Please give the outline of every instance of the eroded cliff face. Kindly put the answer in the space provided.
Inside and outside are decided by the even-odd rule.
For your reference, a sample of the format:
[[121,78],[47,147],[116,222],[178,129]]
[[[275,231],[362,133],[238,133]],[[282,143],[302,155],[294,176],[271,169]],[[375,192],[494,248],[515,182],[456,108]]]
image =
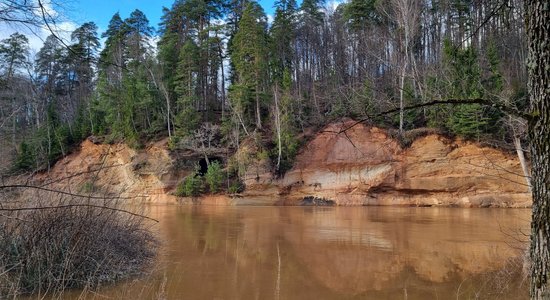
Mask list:
[[[303,199],[326,199],[330,204],[343,205],[396,205],[419,206],[500,207],[525,207],[531,205],[531,200],[520,165],[516,157],[498,150],[463,141],[450,140],[439,135],[432,134],[416,139],[410,147],[404,149],[384,130],[357,124],[343,133],[337,133],[355,123],[349,121],[331,124],[319,132],[301,150],[295,161],[295,166],[282,178],[276,179],[269,171],[269,165],[264,162],[249,165],[245,176],[246,190],[239,198],[220,195],[203,197],[197,201],[204,204],[263,205],[289,205],[304,204]],[[192,171],[201,156],[191,153],[177,153],[169,151],[165,140],[150,145],[142,150],[136,151],[122,144],[114,145],[97,144],[87,140],[81,144],[81,149],[58,162],[50,172],[35,177],[41,182],[56,188],[71,186],[73,190],[78,192],[127,196],[142,196],[137,199],[155,202],[177,202],[182,200],[170,194],[179,182]],[[186,201],[196,203],[197,199]]]
[[485,207],[525,207],[531,205],[531,199],[519,162],[516,157],[496,149],[485,147],[469,142],[450,140],[439,135],[431,134],[417,139],[407,149],[402,149],[397,141],[389,136],[386,131],[376,128],[357,124],[343,133],[337,133],[343,128],[347,128],[355,123],[351,120],[343,123],[335,123],[326,127],[305,146],[297,157],[295,165],[281,180],[254,184],[254,180],[248,180],[248,197],[263,196],[262,191],[274,185],[279,189],[279,204],[298,204],[305,196],[332,200],[338,205],[395,205]]
[[62,190],[67,190],[69,186],[72,193],[85,194],[92,194],[98,196],[121,197],[131,197],[139,201],[156,202],[176,202],[178,198],[167,193],[186,175],[185,168],[181,169],[176,168],[174,160],[167,149],[166,141],[157,142],[140,151],[136,151],[123,144],[110,145],[94,143],[88,139],[81,144],[79,150],[57,162],[51,170],[35,177],[34,179],[51,188]]

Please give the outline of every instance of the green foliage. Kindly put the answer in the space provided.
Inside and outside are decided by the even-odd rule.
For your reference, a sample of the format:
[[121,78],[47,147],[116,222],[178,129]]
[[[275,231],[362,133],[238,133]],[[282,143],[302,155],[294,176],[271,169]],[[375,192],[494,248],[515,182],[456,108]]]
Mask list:
[[[72,33],[69,50],[54,36],[49,36],[36,56],[35,69],[37,88],[13,101],[11,86],[24,75],[4,76],[27,67],[27,40],[20,34],[0,42],[0,87],[3,101],[2,113],[7,116],[13,108],[20,107],[13,125],[37,130],[21,147],[18,168],[43,167],[69,152],[71,147],[90,133],[105,135],[109,142],[125,141],[133,147],[140,147],[148,139],[161,137],[170,127],[169,149],[176,149],[176,144],[196,149],[203,147],[194,132],[206,123],[222,125],[221,136],[215,136],[216,148],[240,149],[238,145],[256,135],[256,143],[232,164],[241,176],[249,165],[269,157],[280,174],[292,167],[302,136],[310,129],[341,118],[366,118],[375,125],[398,126],[399,114],[370,117],[396,107],[401,86],[400,75],[404,74],[404,102],[407,106],[434,99],[469,99],[506,100],[526,110],[526,89],[521,72],[510,57],[522,53],[516,44],[504,51],[503,35],[514,42],[518,32],[503,30],[496,24],[470,38],[473,12],[483,15],[490,4],[475,5],[467,1],[452,1],[448,3],[416,3],[406,17],[426,17],[446,26],[420,29],[414,24],[405,24],[398,4],[372,0],[350,0],[338,5],[337,9],[324,10],[325,2],[320,0],[276,0],[272,27],[258,1],[193,0],[177,1],[168,9],[164,9],[159,31],[160,38],[155,53],[150,43],[153,32],[144,13],[136,10],[124,21],[118,13],[113,16],[104,35],[105,45],[97,59],[99,41],[95,23],[85,23]],[[473,138],[503,132],[497,109],[478,105],[441,105],[405,111],[405,129],[429,125],[457,135]],[[406,46],[410,57],[402,56]],[[408,32],[409,45],[403,44]],[[34,155],[34,163],[30,163],[29,154]]]
[[75,71],[79,80],[79,84],[84,86],[91,91],[92,87],[91,85],[93,80],[94,72],[93,67],[94,69],[95,56],[100,44],[97,34],[97,25],[92,22],[86,22],[71,33],[71,40],[76,43],[71,46],[71,50],[69,53],[71,60],[75,61]]
[[17,72],[19,68],[23,68],[27,62],[27,59],[29,52],[28,38],[24,35],[17,32],[12,34],[7,38],[0,41],[0,69],[5,69],[7,72],[7,77],[10,78]]
[[[485,89],[482,84],[482,71],[479,64],[477,52],[472,47],[462,48],[457,47],[451,44],[450,40],[445,40],[443,49],[444,51],[444,63],[450,79],[442,89],[446,91],[445,98],[452,99],[475,99],[483,97]],[[487,125],[496,121],[491,119],[486,110],[480,104],[467,104],[446,108],[448,116],[444,125],[451,133],[470,138],[478,138],[482,134],[487,132]]]
[[[277,170],[279,174],[283,174],[292,167],[295,155],[297,154],[299,146],[299,142],[296,137],[297,130],[296,126],[297,122],[297,117],[295,112],[298,110],[298,105],[290,93],[291,89],[291,77],[289,72],[287,69],[284,74],[282,83],[279,107],[280,111],[280,141],[277,132],[274,132],[273,139],[274,143],[278,146],[272,149],[271,154],[272,161],[278,161],[279,165]],[[279,146],[281,149],[281,154],[280,161],[279,161]]]
[[[230,98],[237,113],[244,118],[254,115],[254,109],[251,104],[256,103],[256,110],[260,110],[262,105],[263,100],[267,98],[266,93],[269,74],[268,63],[268,48],[267,19],[263,10],[259,4],[255,2],[249,2],[246,7],[240,20],[238,30],[235,34],[230,45],[231,60],[234,66],[236,80],[230,89]],[[261,128],[260,120],[256,119],[256,126]]]
[[20,145],[20,150],[14,163],[14,171],[32,171],[52,165],[60,158],[68,154],[77,143],[82,140],[72,134],[68,126],[64,125],[60,125],[56,127],[49,125],[37,130]]
[[92,132],[92,121],[90,120],[89,107],[81,107],[77,112],[73,126],[73,138],[75,142],[85,140]]
[[174,136],[168,140],[167,146],[170,151],[173,151],[177,149],[177,146],[180,140],[180,138],[176,136]]
[[221,164],[217,161],[213,161],[208,167],[207,171],[205,175],[205,179],[209,187],[210,192],[213,193],[217,193],[222,185],[224,180],[224,172],[223,172]]
[[[292,168],[296,154],[297,154],[299,149],[300,143],[294,134],[290,132],[284,132],[281,136],[281,144],[283,145],[282,150],[282,155],[278,172],[279,174],[283,174]],[[278,149],[273,149],[274,151]]]
[[195,197],[199,196],[203,193],[204,189],[204,183],[202,177],[196,172],[195,172],[184,178],[184,180],[177,186],[176,190],[175,195],[179,197]]
[[77,116],[74,121],[69,124],[63,122],[55,109],[55,101],[48,106],[46,122],[29,136],[20,144],[20,148],[16,159],[13,166],[14,171],[32,171],[50,166],[60,158],[66,155],[78,144],[84,139],[90,135],[91,131],[89,118],[84,114],[83,110],[79,110]]
[[235,194],[243,192],[245,188],[244,189],[244,185],[241,181],[237,180],[230,183],[232,184],[229,185],[228,192],[230,194]]
[[302,22],[308,26],[317,26],[321,24],[325,15],[322,8],[324,1],[322,0],[303,0],[301,4],[300,9],[302,12],[301,16]]
[[32,152],[34,152],[27,143],[23,142],[20,145],[19,153],[18,153],[14,166],[16,170],[20,170],[25,171],[32,170],[36,163],[35,160],[35,153]]
[[198,67],[196,63],[199,59],[199,48],[192,40],[188,40],[182,47],[179,55],[178,68],[176,72],[175,85],[175,92],[177,96],[177,114],[175,119],[175,123],[177,130],[176,134],[182,137],[188,136],[198,127],[200,119],[195,106],[198,100],[196,92],[197,90],[197,75]]
[[80,189],[82,193],[90,193],[94,192],[95,188],[93,182],[87,181],[83,183]]
[[271,61],[270,65],[273,81],[282,82],[285,72],[289,72],[292,68],[292,62],[294,55],[293,44],[296,36],[297,24],[297,5],[295,0],[283,0],[275,2],[276,11],[274,20],[270,29],[271,41]]
[[256,155],[257,160],[261,160],[260,161],[269,159],[269,151],[268,151],[264,149],[257,152]]
[[113,140],[123,139],[138,148],[143,137],[153,136],[157,132],[165,128],[163,108],[156,81],[152,79],[156,64],[152,56],[149,42],[152,34],[152,30],[145,15],[140,10],[134,10],[128,19],[123,21],[118,14],[113,15],[107,31],[103,36],[107,38],[104,49],[101,53],[101,60],[97,88],[97,96],[91,110],[96,114],[92,119],[99,121],[93,131],[110,134]]
[[495,45],[494,41],[490,41],[489,45],[488,45],[486,54],[489,66],[489,77],[485,81],[485,85],[488,91],[494,93],[498,93],[503,90],[504,85],[504,81],[499,69],[500,65],[500,61],[498,51]]
[[344,9],[344,15],[345,19],[349,21],[352,29],[357,30],[364,30],[368,25],[372,24],[376,24],[381,22],[382,18],[380,13],[376,9],[376,0],[352,0],[345,4]]
[[484,114],[483,108],[478,104],[468,104],[466,105],[461,105],[453,108],[453,113],[448,122],[448,127],[452,133],[469,138],[474,138],[479,137],[482,131],[483,127],[488,124],[488,118]]

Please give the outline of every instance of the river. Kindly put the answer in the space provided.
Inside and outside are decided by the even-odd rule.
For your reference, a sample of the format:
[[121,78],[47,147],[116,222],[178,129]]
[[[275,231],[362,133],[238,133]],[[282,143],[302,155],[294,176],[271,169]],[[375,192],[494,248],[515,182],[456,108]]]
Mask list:
[[529,227],[530,209],[405,208],[401,207],[295,207],[179,206],[159,205],[149,207],[149,214],[160,221],[156,226],[162,245],[157,266],[149,274],[101,289],[97,294],[89,294],[87,298],[144,299],[381,299],[525,299],[528,295],[528,284],[522,275],[523,260],[519,257],[527,246]]

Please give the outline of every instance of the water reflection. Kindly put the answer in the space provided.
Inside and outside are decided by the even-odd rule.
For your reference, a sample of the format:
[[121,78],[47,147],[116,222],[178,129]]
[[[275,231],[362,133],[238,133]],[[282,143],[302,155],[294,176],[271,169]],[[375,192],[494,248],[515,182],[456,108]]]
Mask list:
[[518,277],[505,284],[512,289],[503,294],[497,294],[491,283],[497,271],[505,266],[505,262],[518,254],[518,248],[525,246],[526,238],[520,233],[528,231],[530,210],[363,207],[307,208],[295,207],[151,206],[151,214],[161,220],[158,230],[164,244],[158,267],[149,276],[107,288],[90,298],[108,297],[138,299],[164,298],[172,299],[450,299],[492,298],[497,299],[522,299],[527,297],[527,287]]

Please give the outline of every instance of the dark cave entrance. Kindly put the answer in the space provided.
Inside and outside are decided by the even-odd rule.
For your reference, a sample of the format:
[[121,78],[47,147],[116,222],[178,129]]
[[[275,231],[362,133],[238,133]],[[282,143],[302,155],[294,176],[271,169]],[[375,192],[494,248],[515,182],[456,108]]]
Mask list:
[[[199,165],[200,169],[199,169],[198,173],[200,176],[204,176],[207,172],[208,168],[208,166],[207,162],[205,158],[201,158],[199,161]],[[207,157],[211,164],[212,163],[216,161],[221,164],[223,164],[223,160],[221,158],[217,157]]]

